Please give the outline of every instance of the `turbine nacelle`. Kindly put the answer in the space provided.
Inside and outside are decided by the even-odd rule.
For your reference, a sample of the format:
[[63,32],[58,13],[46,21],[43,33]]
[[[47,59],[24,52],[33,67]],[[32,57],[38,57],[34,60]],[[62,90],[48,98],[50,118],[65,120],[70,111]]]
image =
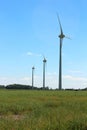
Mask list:
[[33,70],[36,68],[33,66],[32,69]]
[[46,62],[48,61],[44,58],[43,62],[47,63]]
[[43,56],[44,59],[43,60],[44,63],[48,62],[47,61],[45,57]]

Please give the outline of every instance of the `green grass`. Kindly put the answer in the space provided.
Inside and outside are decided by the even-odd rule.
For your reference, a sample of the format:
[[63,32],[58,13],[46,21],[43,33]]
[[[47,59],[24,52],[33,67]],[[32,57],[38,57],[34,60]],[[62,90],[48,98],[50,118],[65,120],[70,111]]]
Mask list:
[[0,130],[87,130],[87,92],[85,91],[44,91],[16,90],[9,90],[1,89],[0,92]]

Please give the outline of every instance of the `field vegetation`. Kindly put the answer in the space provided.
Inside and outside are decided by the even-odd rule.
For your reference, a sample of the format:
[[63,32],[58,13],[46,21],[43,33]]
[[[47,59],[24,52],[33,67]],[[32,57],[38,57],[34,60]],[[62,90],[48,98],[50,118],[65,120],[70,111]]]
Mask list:
[[0,89],[0,130],[87,130],[87,91],[64,91],[38,90],[16,90]]

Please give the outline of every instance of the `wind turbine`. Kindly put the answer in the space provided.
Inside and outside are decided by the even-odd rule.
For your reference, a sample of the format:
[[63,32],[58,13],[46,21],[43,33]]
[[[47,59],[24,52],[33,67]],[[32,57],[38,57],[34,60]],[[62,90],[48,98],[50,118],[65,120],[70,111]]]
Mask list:
[[33,65],[32,70],[32,90],[34,86],[34,73],[35,67]]
[[62,48],[63,40],[65,37],[69,39],[71,38],[65,36],[63,32],[60,20],[58,14],[57,15],[60,28],[60,35],[58,36],[60,39],[59,52],[59,90],[63,89],[62,88]]
[[45,66],[47,61],[45,57],[44,56],[43,65],[43,90],[45,87]]

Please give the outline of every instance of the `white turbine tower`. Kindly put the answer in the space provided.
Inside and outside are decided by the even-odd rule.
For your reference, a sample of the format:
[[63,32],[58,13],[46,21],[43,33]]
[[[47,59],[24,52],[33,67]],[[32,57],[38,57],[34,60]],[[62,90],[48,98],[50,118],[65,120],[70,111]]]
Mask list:
[[32,70],[32,90],[34,86],[34,73],[35,67],[33,65]]
[[58,85],[60,91],[62,88],[62,50],[63,38],[65,38],[65,37],[69,39],[71,38],[65,36],[63,32],[60,20],[58,14],[57,15],[60,28],[60,35],[58,36],[60,39],[59,52],[59,87]]
[[46,58],[44,58],[43,63],[43,89],[45,89],[45,66],[47,61]]

